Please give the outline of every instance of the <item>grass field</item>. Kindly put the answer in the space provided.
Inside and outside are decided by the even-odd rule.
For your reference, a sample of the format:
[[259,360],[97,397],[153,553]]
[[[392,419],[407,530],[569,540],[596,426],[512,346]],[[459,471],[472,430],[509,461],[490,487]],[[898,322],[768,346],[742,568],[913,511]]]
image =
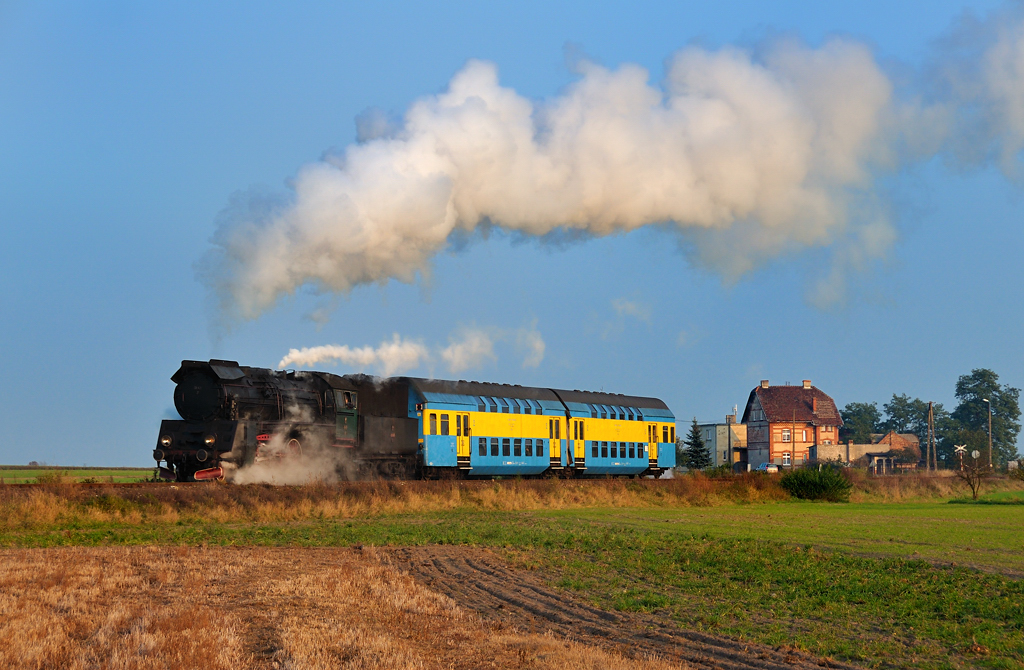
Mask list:
[[153,477],[153,468],[117,468],[83,467],[33,466],[0,466],[0,484],[18,484],[55,483],[65,482],[74,483],[131,483],[145,481]]
[[[949,498],[919,502],[827,504],[778,500],[765,490],[752,497],[769,502],[709,504],[719,493],[697,495],[682,484],[665,487],[594,483],[578,490],[568,487],[547,508],[537,508],[535,500],[556,495],[558,483],[529,485],[512,482],[473,487],[415,484],[357,488],[357,492],[327,487],[276,489],[266,487],[168,488],[149,493],[63,489],[6,490],[0,498],[0,547],[163,545],[262,547],[402,546],[438,544],[491,547],[519,567],[538,571],[548,582],[609,610],[648,612],[681,626],[773,645],[789,645],[821,656],[877,667],[948,668],[1024,668],[1024,537],[1024,504],[951,504]],[[1020,491],[1005,487],[985,496],[996,503],[1020,499]],[[388,492],[402,504],[388,508]]]

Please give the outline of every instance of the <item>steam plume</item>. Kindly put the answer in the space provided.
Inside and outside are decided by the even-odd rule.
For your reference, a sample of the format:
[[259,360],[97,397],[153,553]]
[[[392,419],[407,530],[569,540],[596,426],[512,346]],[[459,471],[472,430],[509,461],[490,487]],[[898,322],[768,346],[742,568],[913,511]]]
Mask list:
[[405,339],[395,332],[391,341],[386,340],[377,348],[367,346],[353,348],[347,345],[325,345],[291,350],[278,364],[279,370],[292,365],[311,368],[317,364],[337,362],[357,370],[374,369],[384,376],[405,373],[425,365],[431,365],[436,357],[443,361],[450,373],[455,374],[472,369],[477,369],[490,362],[496,362],[495,343],[511,340],[518,352],[524,356],[523,367],[538,367],[543,359],[545,351],[545,342],[534,321],[530,325],[511,332],[491,327],[463,326],[450,336],[448,347],[434,347],[434,355],[421,341]]
[[329,345],[289,350],[288,354],[279,362],[278,368],[283,369],[291,365],[311,367],[318,363],[326,361],[336,361],[361,369],[376,369],[384,376],[389,376],[415,368],[429,358],[429,352],[424,345],[416,341],[404,340],[395,332],[391,341],[385,340],[376,348],[368,347],[351,348],[346,345]]
[[454,76],[445,92],[415,101],[399,125],[372,111],[358,119],[360,142],[299,170],[285,199],[242,193],[224,213],[201,272],[231,317],[251,320],[305,284],[319,291],[345,293],[357,286],[396,279],[412,283],[456,231],[469,232],[484,222],[536,237],[558,230],[600,236],[670,221],[685,236],[694,262],[732,279],[781,254],[813,246],[839,245],[834,268],[816,292],[822,303],[840,296],[844,273],[884,253],[896,238],[883,206],[873,194],[876,175],[897,169],[904,157],[926,158],[944,149],[959,156],[974,146],[977,162],[996,156],[1010,173],[1024,142],[1024,31],[1017,15],[958,39],[964,59],[937,58],[941,92],[925,106],[900,101],[921,98],[914,90],[898,94],[865,45],[846,39],[831,39],[818,48],[783,40],[754,55],[738,49],[685,48],[669,60],[664,83],[653,86],[645,69],[629,64],[612,69],[585,62],[579,65],[579,78],[559,96],[538,104],[500,85],[496,65],[473,60]]
[[453,339],[448,346],[439,353],[451,373],[457,373],[479,367],[487,361],[495,361],[494,344],[491,336],[486,330],[475,328],[466,328],[461,331],[459,340]]

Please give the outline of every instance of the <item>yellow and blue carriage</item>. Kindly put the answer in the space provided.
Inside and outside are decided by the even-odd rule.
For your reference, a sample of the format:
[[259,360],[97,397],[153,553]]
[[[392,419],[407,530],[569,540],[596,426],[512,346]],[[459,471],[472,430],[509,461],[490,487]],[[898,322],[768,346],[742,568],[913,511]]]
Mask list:
[[410,410],[419,422],[420,458],[425,475],[439,474],[447,470],[472,477],[561,475],[579,477],[656,475],[675,465],[675,416],[659,399],[603,393],[561,390],[475,382],[409,379]]

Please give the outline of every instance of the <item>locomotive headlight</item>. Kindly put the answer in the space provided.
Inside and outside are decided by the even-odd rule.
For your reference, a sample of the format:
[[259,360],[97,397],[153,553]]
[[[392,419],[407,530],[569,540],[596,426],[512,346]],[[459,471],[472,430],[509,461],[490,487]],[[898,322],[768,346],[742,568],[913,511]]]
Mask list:
[[209,435],[205,437],[204,441],[207,446],[211,446],[214,445],[215,441],[215,436],[211,435]]
[[172,443],[172,438],[168,435],[163,435],[159,441],[160,445],[166,448],[170,447]]

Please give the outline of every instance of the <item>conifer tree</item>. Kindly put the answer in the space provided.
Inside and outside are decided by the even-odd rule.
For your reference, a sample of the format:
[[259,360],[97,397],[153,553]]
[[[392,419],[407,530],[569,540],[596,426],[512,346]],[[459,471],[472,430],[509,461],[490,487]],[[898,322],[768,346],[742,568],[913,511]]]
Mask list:
[[695,417],[694,417],[687,437],[683,441],[684,448],[681,453],[679,460],[680,464],[691,470],[696,470],[705,468],[711,465],[711,458],[702,436]]

